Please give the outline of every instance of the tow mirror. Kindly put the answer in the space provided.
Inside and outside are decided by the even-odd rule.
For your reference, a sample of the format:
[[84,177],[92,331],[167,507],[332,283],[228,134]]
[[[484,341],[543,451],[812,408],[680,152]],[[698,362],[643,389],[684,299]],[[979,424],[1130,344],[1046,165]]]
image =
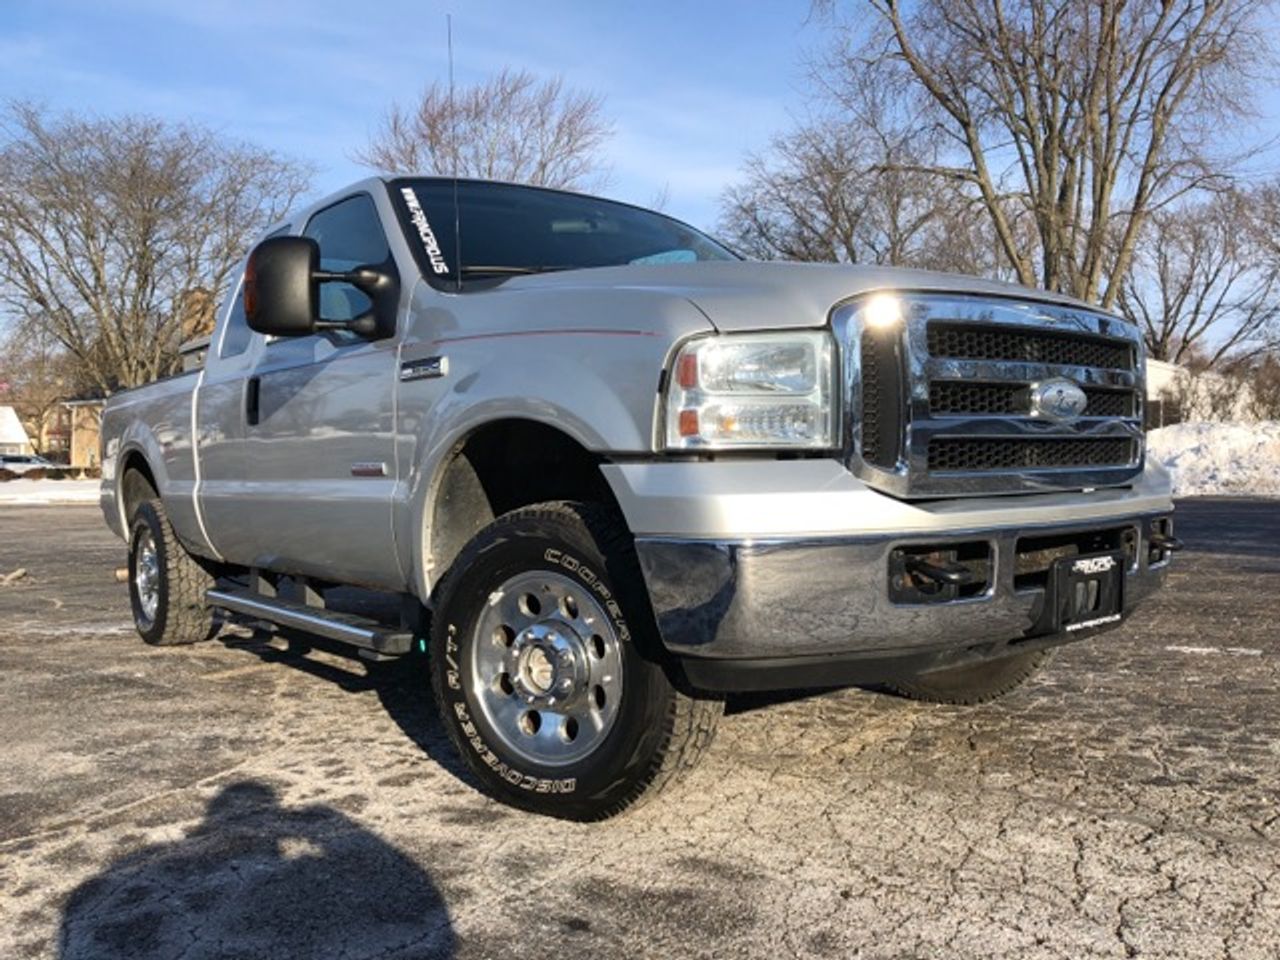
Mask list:
[[[323,271],[319,266],[319,246],[314,239],[294,236],[280,236],[263,240],[251,253],[246,264],[244,283],[244,305],[248,326],[257,332],[276,337],[298,337],[324,330],[343,329],[376,340],[394,334],[398,284],[393,262],[342,272]],[[371,309],[351,320],[328,320],[320,318],[318,288],[321,283],[347,283],[369,296]]]

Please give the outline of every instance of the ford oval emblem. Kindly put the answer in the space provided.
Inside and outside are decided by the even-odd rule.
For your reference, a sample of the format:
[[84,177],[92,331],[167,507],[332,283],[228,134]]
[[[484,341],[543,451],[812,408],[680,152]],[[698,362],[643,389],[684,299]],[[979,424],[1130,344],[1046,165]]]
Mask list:
[[1064,378],[1059,378],[1041,382],[1033,387],[1030,394],[1030,406],[1032,415],[1063,421],[1075,420],[1084,413],[1087,403],[1087,396],[1082,388],[1075,382]]

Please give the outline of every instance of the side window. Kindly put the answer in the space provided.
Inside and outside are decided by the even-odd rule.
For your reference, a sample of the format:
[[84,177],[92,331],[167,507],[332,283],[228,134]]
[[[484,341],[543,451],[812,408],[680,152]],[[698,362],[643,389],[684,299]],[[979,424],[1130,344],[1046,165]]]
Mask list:
[[[367,194],[358,194],[321,211],[311,218],[303,234],[318,241],[320,251],[320,265],[322,269],[338,271],[385,262],[391,253],[374,203]],[[336,321],[352,320],[367,311],[371,305],[369,297],[348,284],[327,283],[320,285],[320,315],[322,319]]]
[[243,284],[237,284],[235,300],[227,318],[218,356],[225,359],[243,354],[251,342],[253,331],[248,327],[244,306]]

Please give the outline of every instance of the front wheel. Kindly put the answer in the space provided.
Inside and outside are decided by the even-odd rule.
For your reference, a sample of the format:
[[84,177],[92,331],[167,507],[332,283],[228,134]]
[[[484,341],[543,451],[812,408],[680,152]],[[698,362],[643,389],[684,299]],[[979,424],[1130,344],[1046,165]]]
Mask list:
[[593,504],[554,502],[516,510],[491,523],[464,548],[439,590],[432,628],[431,681],[444,724],[468,767],[490,794],[516,806],[547,815],[576,820],[604,819],[657,791],[694,763],[710,742],[722,707],[719,701],[692,699],[674,688],[657,659],[656,636],[629,533],[612,512]]

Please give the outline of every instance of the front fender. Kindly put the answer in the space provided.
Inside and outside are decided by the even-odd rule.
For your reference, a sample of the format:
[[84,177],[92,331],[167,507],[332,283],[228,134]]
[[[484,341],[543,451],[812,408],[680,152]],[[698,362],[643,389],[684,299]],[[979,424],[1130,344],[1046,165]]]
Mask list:
[[500,358],[479,359],[467,379],[440,399],[413,446],[412,461],[417,466],[407,477],[398,500],[397,531],[411,530],[410,537],[399,539],[402,568],[410,572],[419,597],[428,597],[434,581],[424,562],[429,547],[429,525],[440,480],[452,456],[473,432],[500,421],[526,421],[547,426],[563,433],[585,449],[593,452],[644,451],[651,446],[656,373],[645,408],[629,406],[620,393],[596,373],[577,369],[565,360],[549,361],[537,371],[518,376],[499,369]]
[[421,597],[428,597],[433,579],[424,562],[437,482],[452,453],[473,431],[499,420],[526,420],[549,426],[567,435],[585,449],[603,456],[653,454],[659,382],[673,345],[691,334],[712,329],[704,314],[686,300],[639,291],[600,291],[572,296],[475,294],[452,298],[425,290],[411,315],[400,359],[402,365],[430,359],[441,376],[400,381],[397,420],[397,493],[394,513],[401,564]]

